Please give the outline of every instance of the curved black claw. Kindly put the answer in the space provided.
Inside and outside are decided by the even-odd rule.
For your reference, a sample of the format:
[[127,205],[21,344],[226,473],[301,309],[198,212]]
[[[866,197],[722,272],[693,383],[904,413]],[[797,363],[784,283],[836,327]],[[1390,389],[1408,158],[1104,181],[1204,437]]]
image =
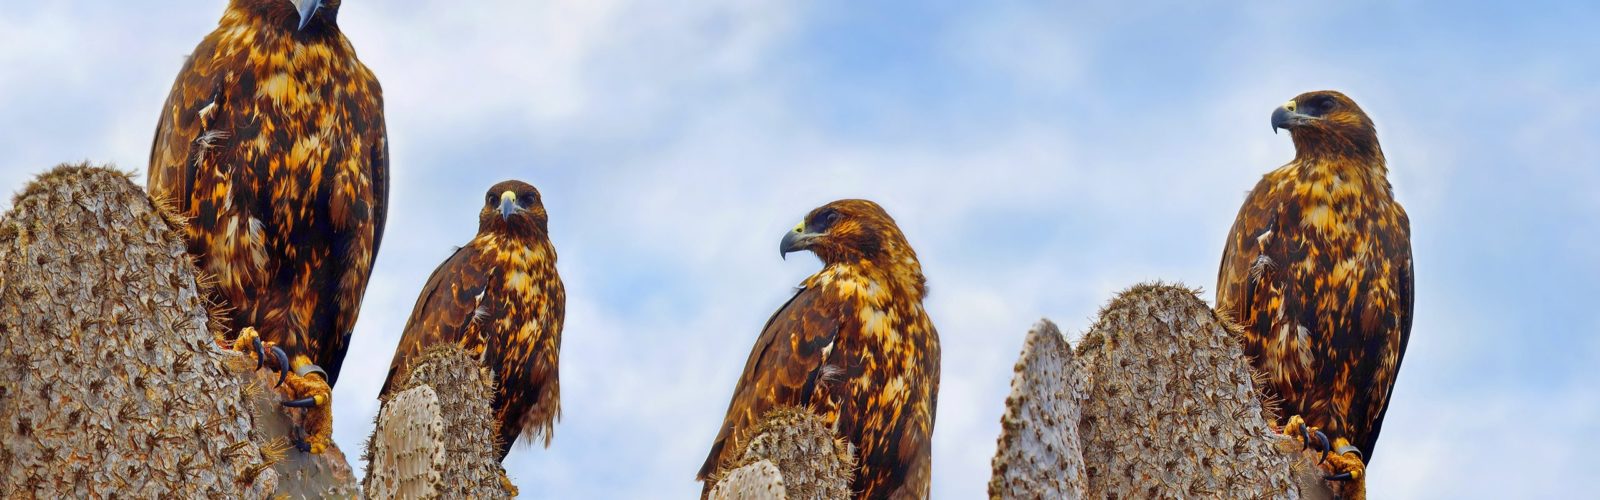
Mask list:
[[274,346],[272,348],[273,354],[277,361],[278,365],[276,369],[280,372],[280,377],[274,387],[281,387],[285,380],[289,371],[289,362],[287,354],[280,347]]
[[307,397],[300,399],[282,402],[281,405],[286,407],[305,408],[311,408],[317,406],[317,399],[314,397]]
[[1321,447],[1319,448],[1322,453],[1321,459],[1319,461],[1319,465],[1325,463],[1329,455],[1331,449],[1331,445],[1327,436],[1322,431],[1316,431],[1315,435],[1320,442]]
[[1330,475],[1324,476],[1324,479],[1330,481],[1349,481],[1353,480],[1352,474],[1348,472],[1338,474],[1334,475]]
[[256,370],[260,370],[264,365],[266,354],[263,347],[263,344],[259,337],[256,337],[251,340],[257,357],[258,363]]

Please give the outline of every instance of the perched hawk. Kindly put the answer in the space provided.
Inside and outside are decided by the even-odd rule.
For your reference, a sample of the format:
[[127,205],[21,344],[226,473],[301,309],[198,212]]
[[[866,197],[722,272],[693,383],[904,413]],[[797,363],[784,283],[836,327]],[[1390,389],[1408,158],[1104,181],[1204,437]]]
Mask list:
[[781,406],[803,406],[818,414],[856,448],[858,470],[851,486],[860,498],[926,498],[929,492],[931,449],[940,371],[940,349],[937,334],[921,303],[926,293],[925,280],[913,249],[888,214],[875,203],[863,200],[840,200],[815,209],[780,241],[781,254],[808,249],[822,260],[825,268],[803,281],[797,293],[771,317],[759,335],[735,390],[725,419],[698,476],[710,491],[710,474],[742,454],[748,435],[768,410]]
[[302,422],[309,436],[297,443],[303,451],[320,452],[328,443],[331,429],[330,392],[338,377],[384,228],[388,187],[388,151],[381,93],[377,79],[359,60],[336,24],[339,0],[231,0],[216,30],[202,40],[180,71],[160,116],[149,164],[148,190],[190,219],[185,236],[203,271],[216,277],[215,299],[231,308],[227,326],[241,333],[236,346],[247,346],[259,335],[279,358],[274,367],[288,373],[290,406],[310,407]]
[[414,307],[396,351],[381,393],[386,395],[403,381],[397,379],[429,345],[454,342],[475,355],[494,373],[498,387],[492,407],[500,426],[499,452],[502,460],[520,435],[533,440],[541,436],[548,447],[554,422],[560,415],[558,360],[565,305],[564,287],[555,267],[557,255],[546,230],[548,218],[537,189],[521,181],[507,181],[494,185],[485,196],[477,235],[437,268],[426,283]]
[[1284,430],[1302,437],[1324,454],[1330,479],[1353,480],[1342,487],[1350,498],[1364,496],[1364,461],[1371,459],[1410,333],[1413,305],[1413,269],[1408,216],[1394,198],[1373,123],[1351,99],[1335,91],[1302,93],[1272,114],[1273,129],[1288,129],[1296,147],[1295,159],[1264,176],[1245,201],[1227,240],[1216,289],[1218,309],[1244,326],[1243,349],[1266,376],[1268,392],[1281,396],[1285,415],[1292,415]]

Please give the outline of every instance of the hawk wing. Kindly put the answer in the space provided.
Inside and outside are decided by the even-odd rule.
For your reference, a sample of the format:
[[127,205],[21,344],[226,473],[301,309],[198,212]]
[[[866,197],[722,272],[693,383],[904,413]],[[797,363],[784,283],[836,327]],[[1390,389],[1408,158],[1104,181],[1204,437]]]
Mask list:
[[1362,331],[1360,368],[1354,372],[1358,377],[1351,381],[1352,404],[1350,441],[1363,451],[1368,462],[1372,459],[1410,334],[1414,309],[1414,277],[1408,218],[1399,205],[1391,202],[1387,207],[1392,209],[1389,225],[1379,225],[1366,232],[1376,250],[1376,262],[1361,273],[1364,293],[1359,295],[1350,312],[1355,324]]
[[413,359],[417,357],[429,346],[442,343],[458,343],[468,335],[479,335],[480,320],[488,315],[483,306],[487,285],[496,272],[491,263],[484,262],[481,253],[469,245],[458,249],[430,275],[414,306],[394,355],[380,395],[387,395],[403,381],[395,380]]
[[[208,36],[196,48],[192,56],[186,58],[175,83],[162,107],[152,145],[147,182],[151,195],[159,195],[161,202],[168,203],[170,208],[180,213],[187,213],[193,204],[190,196],[197,172],[197,163],[203,159],[191,155],[192,146],[202,141],[202,124],[201,111],[206,109],[208,118],[215,117],[220,94],[222,75],[208,72],[211,68],[196,64],[197,59],[208,59],[215,48],[215,42]],[[213,136],[205,144],[214,145],[217,140],[226,141],[227,137]]]
[[[321,183],[315,183],[316,173],[299,173],[300,185],[315,185],[315,196],[310,200],[314,206],[327,206],[328,217],[312,223],[314,227],[288,231],[276,240],[285,251],[306,241],[325,240],[322,266],[333,268],[312,280],[320,281],[312,295],[315,306],[308,346],[328,373],[330,386],[336,383],[350,340],[386,225],[389,188],[389,156],[386,125],[380,86],[375,75],[350,52],[348,74],[334,76],[327,85],[345,84],[354,91],[334,93],[344,101],[333,108],[343,111],[340,122],[349,144],[334,143],[326,146],[328,156]],[[323,113],[312,121],[328,116],[328,108]]]
[[831,403],[813,400],[827,388],[820,381],[833,375],[826,368],[838,355],[833,348],[840,331],[858,326],[845,324],[840,318],[855,318],[853,305],[817,285],[802,287],[767,322],[752,351],[734,392],[724,422],[697,477],[705,479],[717,470],[719,466],[738,457],[745,436],[770,409],[784,405],[807,407],[816,402]]
[[1258,369],[1265,372],[1278,396],[1286,400],[1293,400],[1299,395],[1288,393],[1298,389],[1293,380],[1310,380],[1309,332],[1302,329],[1296,315],[1284,312],[1304,309],[1297,304],[1289,304],[1301,295],[1288,289],[1293,283],[1285,278],[1289,266],[1297,264],[1290,258],[1297,228],[1273,190],[1274,185],[1264,177],[1247,198],[1230,232],[1219,272],[1217,295],[1218,310],[1226,313],[1243,328],[1243,347]]

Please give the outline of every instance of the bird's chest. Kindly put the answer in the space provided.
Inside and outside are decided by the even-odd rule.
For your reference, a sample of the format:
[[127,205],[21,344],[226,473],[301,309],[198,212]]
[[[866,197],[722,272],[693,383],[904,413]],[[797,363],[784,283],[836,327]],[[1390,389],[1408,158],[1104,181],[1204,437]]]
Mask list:
[[[350,155],[365,145],[358,141],[372,124],[360,119],[368,106],[365,101],[376,99],[377,91],[356,62],[328,44],[294,42],[283,39],[270,39],[240,50],[220,50],[224,54],[234,54],[233,59],[219,59],[211,70],[221,77],[222,84],[215,97],[224,116],[200,117],[213,121],[228,120],[217,125],[231,129],[244,158],[268,160],[267,168],[293,170],[326,164],[331,157]],[[373,116],[382,111],[373,105]]]
[[543,248],[494,239],[480,241],[487,248],[485,255],[495,267],[491,286],[486,287],[481,298],[473,336],[480,352],[494,346],[527,343],[539,335],[539,325],[549,320],[553,309],[556,292],[550,288],[557,279],[547,251]]
[[865,307],[855,311],[859,320],[859,329],[847,335],[841,335],[834,345],[821,374],[825,387],[827,403],[839,418],[838,426],[859,432],[861,427],[882,426],[885,422],[868,423],[860,421],[861,416],[874,415],[887,418],[923,399],[927,388],[923,384],[927,370],[922,364],[923,333],[916,323],[892,308]]
[[[227,179],[230,189],[218,192],[223,204],[273,214],[266,226],[270,234],[283,235],[327,223],[336,231],[354,228],[370,220],[376,207],[376,169],[383,168],[382,111],[373,82],[356,61],[325,44],[306,44],[269,41],[237,53],[242,60],[220,61],[214,68],[223,82],[200,115],[201,125],[227,141],[227,147],[204,153],[216,157],[206,163],[219,179]],[[293,223],[306,218],[305,225]]]
[[1333,273],[1347,273],[1357,266],[1365,265],[1372,252],[1370,233],[1373,229],[1373,218],[1376,213],[1369,182],[1325,168],[1289,172],[1280,177],[1266,204],[1277,213],[1255,242],[1261,253],[1275,265],[1280,265],[1306,273],[1327,276]]
[[1383,243],[1387,236],[1379,218],[1381,201],[1355,183],[1343,182],[1334,177],[1300,185],[1282,200],[1283,212],[1277,223],[1281,229],[1263,244],[1263,254],[1274,267],[1263,274],[1268,277],[1263,296],[1268,306],[1262,311],[1275,327],[1274,335],[1279,351],[1295,354],[1282,359],[1299,359],[1301,367],[1309,367],[1313,346],[1327,341],[1332,331],[1357,332],[1375,290],[1385,289],[1383,279],[1388,268]]

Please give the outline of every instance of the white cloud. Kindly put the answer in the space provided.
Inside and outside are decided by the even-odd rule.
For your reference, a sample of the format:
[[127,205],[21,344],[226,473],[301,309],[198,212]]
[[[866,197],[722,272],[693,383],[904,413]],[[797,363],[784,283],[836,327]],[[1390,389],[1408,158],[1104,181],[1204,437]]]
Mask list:
[[[1476,95],[1451,95],[1432,70],[1474,74],[1420,54],[1389,61],[1375,55],[1408,48],[1337,47],[1297,23],[1301,10],[1269,5],[1238,13],[1179,5],[1129,7],[1105,3],[1039,10],[1019,2],[954,14],[933,33],[918,33],[941,60],[877,91],[894,102],[850,105],[849,79],[808,48],[817,18],[848,15],[819,5],[721,0],[669,7],[636,1],[470,2],[445,6],[416,1],[346,3],[341,20],[361,56],[383,80],[394,159],[390,225],[335,398],[337,440],[353,460],[370,428],[376,394],[418,289],[452,246],[470,239],[479,192],[503,177],[526,178],[544,189],[569,296],[562,374],[564,416],[550,450],[517,448],[506,465],[528,496],[553,498],[691,496],[699,489],[693,480],[758,328],[816,263],[806,255],[785,263],[773,256],[778,236],[812,207],[840,197],[870,197],[887,206],[918,250],[933,289],[928,304],[945,346],[941,404],[935,439],[935,495],[943,499],[982,496],[1014,358],[1029,325],[1047,315],[1075,337],[1111,295],[1138,281],[1162,278],[1210,289],[1223,237],[1244,193],[1261,174],[1292,156],[1289,139],[1266,132],[1269,109],[1304,89],[1348,89],[1378,120],[1397,189],[1417,225],[1418,325],[1372,476],[1374,490],[1401,497],[1473,495],[1458,477],[1531,477],[1531,492],[1559,496],[1587,471],[1572,436],[1593,435],[1598,403],[1578,386],[1509,373],[1466,378],[1521,328],[1496,293],[1522,284],[1474,283],[1454,269],[1517,266],[1516,257],[1474,251],[1506,243],[1461,239],[1484,231],[1463,215],[1499,191],[1485,182],[1551,190],[1551,206],[1503,211],[1511,223],[1562,213],[1553,206],[1600,211],[1593,193],[1597,93],[1560,52],[1529,66],[1526,76],[1464,81]],[[55,161],[91,158],[142,171],[154,119],[183,55],[215,22],[221,1],[157,3],[35,2],[0,19],[0,186],[12,189]],[[1593,273],[1595,252],[1574,245],[1545,264]],[[1163,64],[1196,68],[1189,81],[1150,81]],[[943,77],[974,83],[949,95],[919,95]],[[1511,151],[1529,164],[1486,165]],[[1578,379],[1600,376],[1591,368],[1559,372]],[[1501,145],[1482,140],[1489,130],[1506,132]],[[1591,342],[1588,358],[1600,364],[1600,342]],[[1530,110],[1506,121],[1505,108]],[[1466,258],[1505,259],[1467,266]]]

